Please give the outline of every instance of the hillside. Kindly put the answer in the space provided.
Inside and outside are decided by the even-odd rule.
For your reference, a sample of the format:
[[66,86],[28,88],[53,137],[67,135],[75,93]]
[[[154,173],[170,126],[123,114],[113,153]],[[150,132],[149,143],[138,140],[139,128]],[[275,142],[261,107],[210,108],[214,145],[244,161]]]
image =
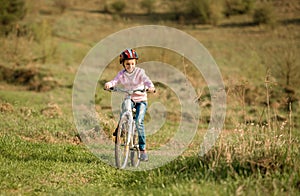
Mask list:
[[[26,3],[27,14],[23,19],[14,25],[11,33],[0,38],[2,49],[0,56],[0,164],[0,194],[99,194],[110,195],[119,194],[142,195],[217,195],[258,195],[262,194],[297,195],[300,191],[299,143],[300,95],[299,85],[300,63],[299,53],[300,49],[300,2],[296,0],[287,1],[281,0],[268,1],[272,14],[271,23],[257,25],[253,20],[254,6],[252,12],[221,17],[214,23],[211,17],[207,24],[191,19],[189,14],[181,11],[182,1],[156,1],[151,10],[141,6],[142,0],[128,0],[122,12],[116,13],[112,0],[88,0],[52,1],[48,0],[33,2],[29,0]],[[186,80],[181,89],[190,83],[196,95],[193,99],[201,111],[195,136],[182,155],[158,168],[136,172],[119,170],[106,164],[82,139],[87,137],[101,143],[101,137],[97,135],[96,128],[87,131],[85,136],[79,133],[74,122],[72,97],[74,92],[73,85],[79,67],[92,49],[102,40],[122,30],[143,25],[157,25],[175,28],[188,34],[200,42],[211,55],[220,69],[226,92],[226,116],[222,131],[215,144],[205,156],[198,156],[205,135],[211,121],[216,120],[211,117],[213,97],[204,77],[186,57],[165,48],[147,47],[137,48],[141,64],[152,61],[168,64],[182,74]],[[183,117],[180,96],[167,84],[157,80],[155,84],[157,88],[157,93],[149,96],[149,109],[146,115],[146,126],[159,124],[156,120],[163,123],[154,134],[147,137],[151,162],[151,152],[169,142],[176,133]],[[111,109],[118,107],[111,104],[113,96],[102,89],[104,83],[109,80],[121,69],[117,55],[105,68],[96,85],[95,98],[95,107],[100,123],[100,130],[111,140],[119,113]],[[218,9],[211,6],[212,13],[217,13]],[[148,168],[146,164],[140,167]]]

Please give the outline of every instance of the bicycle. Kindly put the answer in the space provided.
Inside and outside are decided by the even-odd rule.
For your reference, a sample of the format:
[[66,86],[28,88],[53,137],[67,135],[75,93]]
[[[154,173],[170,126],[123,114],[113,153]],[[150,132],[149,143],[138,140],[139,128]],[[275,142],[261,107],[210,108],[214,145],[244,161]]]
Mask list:
[[133,93],[138,92],[147,92],[147,89],[126,90],[121,88],[113,87],[108,90],[114,92],[119,92],[127,94],[125,98],[122,103],[120,119],[118,124],[116,137],[115,140],[115,161],[117,168],[123,169],[127,166],[128,162],[129,155],[130,153],[130,166],[134,167],[138,167],[140,163],[140,152],[138,142],[138,135],[135,122],[135,115],[133,115],[134,111],[132,109],[132,104],[131,97]]

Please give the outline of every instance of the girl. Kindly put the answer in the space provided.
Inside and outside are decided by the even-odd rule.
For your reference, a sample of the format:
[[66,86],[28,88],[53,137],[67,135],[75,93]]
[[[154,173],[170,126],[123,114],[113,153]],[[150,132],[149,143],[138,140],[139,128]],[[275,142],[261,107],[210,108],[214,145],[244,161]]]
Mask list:
[[[136,67],[137,62],[138,58],[138,55],[135,50],[131,49],[125,49],[120,55],[120,64],[122,64],[124,69],[120,71],[114,79],[109,82],[105,83],[104,89],[108,89],[115,86],[119,84],[123,85],[125,89],[131,90],[136,89],[143,89],[145,86],[148,90],[148,92],[155,92],[155,88],[152,82],[149,78],[145,73],[145,71],[141,68]],[[148,161],[148,156],[146,152],[146,140],[144,124],[144,118],[147,108],[147,92],[137,92],[132,95],[133,106],[136,110],[136,124],[138,132],[139,144],[139,148],[141,152],[140,161]],[[116,135],[116,132],[113,134]]]

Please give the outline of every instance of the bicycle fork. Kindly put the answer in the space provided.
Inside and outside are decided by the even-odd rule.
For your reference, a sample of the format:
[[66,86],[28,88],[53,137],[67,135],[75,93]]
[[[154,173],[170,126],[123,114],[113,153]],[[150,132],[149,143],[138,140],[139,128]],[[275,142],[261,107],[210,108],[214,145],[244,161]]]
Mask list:
[[138,138],[137,132],[135,124],[135,122],[133,119],[132,126],[132,130],[131,128],[132,132],[132,137],[129,138],[131,138],[130,145],[130,147],[131,145],[130,150],[138,150],[139,146],[137,142]]

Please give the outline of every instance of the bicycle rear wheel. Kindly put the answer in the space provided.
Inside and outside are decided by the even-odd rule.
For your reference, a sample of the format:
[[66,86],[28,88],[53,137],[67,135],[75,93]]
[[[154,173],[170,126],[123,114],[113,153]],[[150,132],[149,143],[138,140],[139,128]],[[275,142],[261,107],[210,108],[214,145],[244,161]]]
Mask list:
[[133,130],[135,130],[133,134],[133,146],[130,150],[130,158],[131,166],[134,167],[138,167],[140,162],[140,153],[138,145],[138,138],[137,131],[135,125],[133,125]]
[[131,129],[129,122],[129,118],[127,115],[123,115],[121,119],[120,120],[117,132],[117,134],[115,142],[115,158],[116,166],[119,168],[124,169],[126,166],[128,161],[129,153],[130,138],[129,131],[130,127]]

